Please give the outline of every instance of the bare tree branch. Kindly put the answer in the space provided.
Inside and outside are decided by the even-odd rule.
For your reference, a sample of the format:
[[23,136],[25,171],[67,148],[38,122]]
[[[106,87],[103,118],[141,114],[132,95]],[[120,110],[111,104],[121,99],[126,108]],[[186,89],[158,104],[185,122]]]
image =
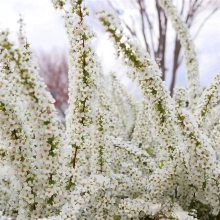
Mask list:
[[[146,50],[153,58],[157,60],[159,64],[162,71],[162,79],[165,80],[167,79],[167,52],[166,54],[167,46],[167,39],[171,36],[167,30],[169,23],[163,11],[158,4],[158,0],[154,0],[155,4],[155,9],[152,11],[150,11],[146,5],[147,1],[145,0],[129,0],[133,4],[132,7],[137,7],[138,16],[140,16],[140,22],[137,23],[135,14],[134,20],[135,24],[135,28],[128,24],[123,20],[122,21],[125,27],[130,33],[135,38],[143,37],[144,43]],[[186,23],[189,29],[196,25],[194,22],[198,15],[204,10],[212,11],[204,19],[200,24],[193,39],[195,39],[201,30],[205,25],[209,19],[213,16],[219,8],[220,4],[214,3],[210,0],[178,0],[180,11],[182,18]],[[169,70],[171,75],[171,79],[170,90],[172,95],[175,86],[179,67],[180,67],[183,59],[181,55],[181,46],[176,35],[173,42],[172,66]],[[150,12],[151,12],[156,16],[158,22],[157,24],[152,20]],[[113,7],[116,14],[120,14],[120,11]],[[110,6],[113,0],[108,0]],[[158,39],[154,39],[158,32]]]
[[181,45],[179,40],[178,39],[176,35],[175,44],[173,56],[173,62],[172,73],[172,77],[170,87],[170,93],[172,97],[173,95],[174,89],[176,82],[177,75],[177,71],[179,67],[180,62],[179,64],[178,60],[179,62],[179,57],[181,49]]
[[153,35],[154,35],[153,25],[149,17],[149,14],[148,14],[146,6],[144,6],[144,15],[146,19],[147,23],[149,27],[150,40],[151,42],[150,44],[152,49],[151,52],[152,50],[151,56],[152,54],[155,59],[156,57],[156,53],[154,43],[154,39]]
[[140,15],[141,17],[141,25],[142,33],[146,49],[148,53],[150,53],[150,49],[148,44],[147,37],[145,31],[146,31],[145,26],[144,13],[144,9],[143,0],[137,0],[138,2]]
[[207,15],[198,28],[194,37],[192,38],[194,39],[198,36],[202,29],[210,18],[220,9],[217,7],[214,9]]
[[[137,36],[136,32],[133,27],[129,26],[125,21],[126,20],[122,20],[124,25],[129,32],[133,37],[137,37]],[[108,0],[108,3],[109,5],[112,9],[117,15],[120,15],[120,11],[112,4],[110,0]],[[132,17],[131,20],[133,20]],[[133,21],[132,23],[134,23]]]

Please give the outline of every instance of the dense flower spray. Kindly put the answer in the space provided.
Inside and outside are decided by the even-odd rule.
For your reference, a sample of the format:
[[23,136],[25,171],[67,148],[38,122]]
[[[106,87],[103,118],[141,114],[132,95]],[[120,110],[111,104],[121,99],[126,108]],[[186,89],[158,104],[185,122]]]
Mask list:
[[54,7],[62,11],[69,40],[69,107],[66,113],[66,122],[64,126],[56,113],[52,98],[38,74],[38,69],[34,63],[30,48],[23,31],[23,21],[20,19],[19,44],[17,48],[9,39],[9,33],[5,31],[0,32],[0,190],[0,218],[25,220],[34,219],[66,220],[85,219],[111,219],[115,220],[136,219],[218,219],[220,210],[220,175],[219,156],[220,133],[219,94],[220,78],[218,74],[212,84],[202,91],[199,82],[198,66],[193,45],[187,30],[171,0],[160,0],[159,3],[174,26],[184,51],[188,82],[188,89],[177,88],[172,98],[161,78],[161,71],[157,64],[148,54],[144,54],[135,43],[125,35],[119,21],[115,15],[102,12],[98,14],[99,21],[114,42],[118,57],[122,57],[131,78],[138,83],[142,96],[141,100],[136,100],[122,85],[113,73],[109,80],[102,73],[102,69],[94,50],[92,42],[94,35],[87,24],[89,13],[82,0],[52,0]]

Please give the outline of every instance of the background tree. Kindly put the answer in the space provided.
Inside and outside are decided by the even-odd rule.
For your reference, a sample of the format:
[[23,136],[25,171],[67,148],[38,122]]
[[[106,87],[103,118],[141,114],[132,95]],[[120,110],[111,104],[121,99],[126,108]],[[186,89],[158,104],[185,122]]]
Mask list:
[[53,52],[51,53],[41,53],[38,55],[38,59],[40,71],[40,75],[43,76],[44,79],[48,87],[48,88],[55,100],[55,105],[61,114],[63,116],[64,116],[66,107],[67,107],[68,95],[68,64],[66,56],[64,52],[58,53],[60,52]]
[[[178,70],[182,62],[181,47],[180,41],[178,40],[177,35],[169,31],[170,23],[167,19],[163,10],[159,4],[158,0],[151,1],[145,0],[130,0],[124,4],[118,0],[108,0],[109,5],[120,18],[126,29],[132,37],[137,39],[142,44],[144,49],[158,62],[162,70],[162,79],[167,81],[169,73],[171,75],[171,79],[169,88],[172,96],[176,82]],[[182,19],[186,24],[189,29],[193,29],[194,31],[193,40],[197,37],[199,33],[206,23],[219,9],[220,3],[216,0],[179,0],[174,2],[179,10]],[[169,41],[169,48],[173,48],[173,53],[167,53],[168,45]],[[172,64],[168,60],[168,55],[171,56]]]

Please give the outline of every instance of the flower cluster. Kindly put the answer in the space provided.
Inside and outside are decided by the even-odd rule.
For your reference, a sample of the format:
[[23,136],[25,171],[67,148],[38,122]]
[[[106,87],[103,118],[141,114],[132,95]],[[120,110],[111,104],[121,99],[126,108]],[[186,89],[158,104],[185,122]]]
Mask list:
[[115,15],[99,12],[98,17],[105,30],[114,42],[118,54],[128,69],[130,78],[138,83],[142,96],[141,100],[136,100],[123,86],[114,74],[108,79],[102,73],[102,69],[92,44],[93,35],[86,21],[89,13],[82,0],[53,0],[54,7],[63,12],[69,41],[69,105],[66,115],[66,122],[64,126],[56,113],[54,102],[38,72],[28,43],[24,35],[22,18],[18,38],[20,46],[16,47],[9,39],[9,33],[5,31],[0,32],[0,198],[0,219],[32,220],[37,219],[59,220],[86,219],[111,219],[115,220],[132,219],[219,219],[220,213],[220,116],[219,97],[220,75],[216,76],[213,83],[202,92],[200,88],[198,66],[193,46],[187,30],[171,0],[159,0],[160,5],[172,23],[184,50],[188,80],[188,89],[176,89],[172,98],[161,78],[162,73],[156,62],[148,54],[144,55],[137,45],[124,34],[119,21]]

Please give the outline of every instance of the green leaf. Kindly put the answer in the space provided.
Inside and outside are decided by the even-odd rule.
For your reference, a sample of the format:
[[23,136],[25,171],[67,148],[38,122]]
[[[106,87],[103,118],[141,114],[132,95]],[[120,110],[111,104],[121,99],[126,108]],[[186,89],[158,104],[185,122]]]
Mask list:
[[159,168],[162,169],[163,168],[165,164],[163,160],[159,162]]
[[113,220],[121,220],[121,217],[118,215],[114,215],[113,218]]
[[153,148],[152,147],[148,147],[147,146],[146,151],[150,156],[153,156],[154,154]]

